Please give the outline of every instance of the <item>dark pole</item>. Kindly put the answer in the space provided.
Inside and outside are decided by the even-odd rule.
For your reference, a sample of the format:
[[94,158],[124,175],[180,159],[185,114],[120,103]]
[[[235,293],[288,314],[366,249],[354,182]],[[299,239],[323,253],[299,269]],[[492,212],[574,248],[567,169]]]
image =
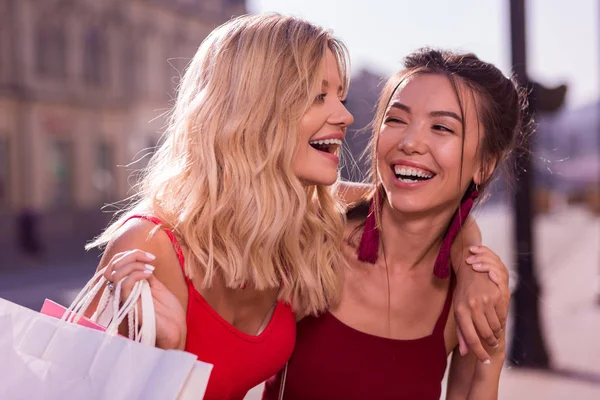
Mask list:
[[[518,273],[519,277],[516,289],[512,296],[514,323],[511,348],[509,354],[509,360],[513,365],[540,368],[549,368],[549,359],[541,328],[539,310],[539,300],[541,292],[537,278],[534,263],[534,255],[532,227],[532,198],[531,191],[532,165],[530,155],[530,143],[528,139],[523,150],[517,154],[517,189],[514,200],[515,220],[515,227]],[[531,88],[527,74],[525,0],[510,0],[511,36],[511,46],[513,70],[520,84],[525,87]],[[530,99],[530,105],[535,108],[534,99]],[[535,109],[530,109],[529,113],[534,113]]]
[[[600,120],[598,120],[597,125],[597,130],[598,128],[597,135],[598,156],[600,159]],[[600,37],[600,4],[597,7],[597,21],[598,37]],[[599,277],[597,293],[597,302],[600,306],[600,277]],[[600,66],[600,42],[599,40],[596,56]],[[597,101],[597,118],[600,118],[600,97]],[[600,180],[600,163],[599,161],[597,176]],[[600,69],[598,72],[600,77]],[[598,250],[600,253],[600,248]]]

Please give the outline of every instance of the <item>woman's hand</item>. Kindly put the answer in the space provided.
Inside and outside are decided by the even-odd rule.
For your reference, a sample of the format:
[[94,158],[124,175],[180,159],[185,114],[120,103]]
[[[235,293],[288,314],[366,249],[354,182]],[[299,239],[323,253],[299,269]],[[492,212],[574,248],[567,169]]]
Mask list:
[[[498,345],[498,341],[506,324],[510,295],[508,287],[508,271],[498,256],[485,246],[471,246],[469,250],[470,256],[464,261],[473,268],[460,268],[457,272],[457,286],[455,291],[454,306],[460,354],[464,355],[470,349],[482,363],[491,358],[482,344],[482,340],[489,346],[493,348]],[[480,272],[489,272],[484,275]]]
[[163,349],[181,349],[185,348],[186,332],[186,314],[180,302],[153,274],[154,268],[150,263],[155,259],[155,255],[139,250],[132,250],[114,254],[107,266],[104,277],[115,285],[122,280],[121,289],[121,297],[124,301],[130,294],[135,283],[142,280],[147,280],[150,285],[156,316],[156,346]]

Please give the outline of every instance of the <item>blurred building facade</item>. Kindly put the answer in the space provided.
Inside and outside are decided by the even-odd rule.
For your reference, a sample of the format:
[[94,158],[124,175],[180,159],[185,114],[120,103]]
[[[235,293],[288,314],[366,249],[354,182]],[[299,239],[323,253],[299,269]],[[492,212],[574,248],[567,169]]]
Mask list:
[[245,13],[244,1],[138,0],[125,1],[113,0],[5,0],[0,2],[1,29],[0,40],[0,158],[2,162],[0,182],[0,206],[4,211],[28,207],[43,210],[96,207],[104,202],[119,199],[128,191],[127,170],[115,166],[129,163],[137,152],[156,143],[165,120],[158,118],[161,111],[168,109],[175,88],[175,80],[202,40],[214,27],[235,15]]
[[370,125],[373,120],[377,103],[382,86],[387,78],[369,69],[362,69],[353,74],[347,99],[346,107],[351,112],[354,117],[354,123],[348,130],[344,150],[342,157],[341,175],[344,180],[357,181],[366,181],[370,170],[370,163],[368,157],[365,153],[372,135],[372,130]]
[[0,0],[0,223],[0,241],[10,234],[12,216],[26,208],[51,218],[54,214],[75,215],[89,209],[97,213],[102,205],[125,197],[130,188],[131,169],[116,167],[128,164],[144,149],[152,148],[158,141],[165,122],[160,115],[170,108],[178,78],[202,41],[214,28],[234,16],[246,13],[245,1],[239,0]]

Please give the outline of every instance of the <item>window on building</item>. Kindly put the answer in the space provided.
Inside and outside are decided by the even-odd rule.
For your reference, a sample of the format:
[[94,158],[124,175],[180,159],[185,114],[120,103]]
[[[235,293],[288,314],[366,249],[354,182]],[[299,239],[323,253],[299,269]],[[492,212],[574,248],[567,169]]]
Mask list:
[[37,72],[40,76],[48,78],[66,78],[66,57],[67,49],[66,36],[64,27],[57,25],[50,25],[42,23],[37,27],[36,36],[36,66]]
[[95,27],[89,29],[84,36],[84,49],[83,54],[84,58],[83,63],[83,74],[85,82],[88,84],[96,86],[106,83],[108,76],[108,56],[106,36],[99,28]]
[[65,207],[73,206],[74,188],[74,184],[73,173],[74,169],[73,156],[73,147],[70,141],[62,139],[56,139],[51,142],[49,156],[50,186],[50,204],[54,207],[60,208]]
[[100,201],[104,203],[110,202],[115,200],[115,182],[115,165],[114,148],[109,142],[102,141],[97,145],[96,156],[97,158],[95,168],[93,175],[93,184],[100,194]]
[[8,139],[0,138],[0,209],[4,209],[9,207],[10,201],[10,197],[9,193],[10,189],[9,172],[9,161],[10,163],[9,154],[9,148]]

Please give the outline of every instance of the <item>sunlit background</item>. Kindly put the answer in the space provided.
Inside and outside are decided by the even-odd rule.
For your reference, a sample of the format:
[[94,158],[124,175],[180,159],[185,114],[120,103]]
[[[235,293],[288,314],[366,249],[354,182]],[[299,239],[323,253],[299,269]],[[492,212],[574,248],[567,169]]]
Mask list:
[[[494,198],[477,212],[486,245],[499,253],[511,270],[513,291],[527,294],[514,303],[509,329],[509,356],[500,384],[501,399],[600,399],[600,219],[600,0],[525,0],[525,38],[511,37],[511,0],[366,0],[41,0],[0,0],[0,296],[37,310],[46,296],[67,304],[96,266],[98,253],[86,253],[82,246],[105,226],[114,207],[100,208],[127,197],[136,178],[134,172],[145,165],[164,128],[163,113],[169,109],[180,74],[202,40],[214,28],[234,15],[272,11],[299,16],[333,30],[347,44],[351,54],[353,79],[347,105],[357,121],[348,135],[345,162],[341,172],[344,179],[363,180],[367,164],[358,157],[370,134],[358,131],[369,123],[382,79],[401,68],[402,57],[418,47],[431,46],[469,51],[499,66],[508,75],[513,69],[512,42],[525,39],[528,77],[540,100],[536,115],[539,126],[532,145],[531,213],[525,218],[514,219],[515,199],[522,199],[525,187],[517,185],[518,197],[498,186]],[[516,233],[522,235],[529,223],[533,227],[532,258],[535,276],[518,280],[523,264],[517,260]],[[532,305],[540,307],[537,313],[528,312]]]

